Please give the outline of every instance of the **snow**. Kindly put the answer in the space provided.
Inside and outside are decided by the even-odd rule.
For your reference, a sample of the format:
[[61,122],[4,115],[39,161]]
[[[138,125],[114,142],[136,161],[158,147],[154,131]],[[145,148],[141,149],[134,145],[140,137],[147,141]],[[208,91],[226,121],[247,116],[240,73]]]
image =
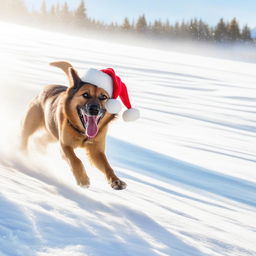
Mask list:
[[[1,36],[0,91],[1,141],[0,180],[1,184],[0,205],[0,256],[56,256],[103,256],[128,255],[193,256],[210,255],[215,256],[256,255],[256,184],[256,152],[255,148],[256,114],[256,64],[161,50],[131,46],[97,40],[75,37],[0,22]],[[48,83],[67,84],[67,79],[58,69],[48,66],[49,61],[64,60],[71,62],[82,75],[87,68],[100,68],[113,67],[129,88],[132,105],[141,110],[141,119],[132,123],[126,123],[120,118],[111,125],[107,142],[107,154],[110,162],[118,174],[129,185],[125,191],[115,191],[111,189],[100,172],[89,165],[82,149],[76,151],[83,161],[92,183],[89,189],[78,188],[67,164],[61,159],[57,145],[51,145],[46,152],[38,152],[36,143],[31,142],[31,155],[23,156],[17,150],[20,122],[29,101]]]

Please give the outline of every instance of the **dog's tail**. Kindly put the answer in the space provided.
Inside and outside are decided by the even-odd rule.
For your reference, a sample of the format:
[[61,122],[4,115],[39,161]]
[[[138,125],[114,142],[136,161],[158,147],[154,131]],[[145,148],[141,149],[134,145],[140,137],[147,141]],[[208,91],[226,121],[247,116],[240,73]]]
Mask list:
[[54,66],[59,68],[64,71],[67,76],[69,77],[69,68],[73,68],[73,67],[70,63],[63,61],[58,61],[49,63],[51,66]]

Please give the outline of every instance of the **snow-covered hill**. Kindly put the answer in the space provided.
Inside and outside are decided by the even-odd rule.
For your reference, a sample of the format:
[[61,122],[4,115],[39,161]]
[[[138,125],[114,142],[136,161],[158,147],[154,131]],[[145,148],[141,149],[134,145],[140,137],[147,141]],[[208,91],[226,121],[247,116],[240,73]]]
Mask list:
[[[0,23],[0,105],[1,129],[0,190],[0,256],[7,256],[72,256],[132,256],[136,255],[185,256],[200,256],[204,255],[221,256],[256,256],[256,136],[256,64],[249,63],[129,46],[47,32],[15,25]],[[85,164],[92,184],[89,190],[77,187],[66,163],[61,159],[57,145],[50,146],[47,152],[40,153],[34,150],[35,144],[31,143],[31,154],[29,158],[20,155],[17,149],[20,121],[27,104],[47,83],[68,83],[61,71],[48,66],[48,62],[64,59],[72,63],[81,75],[89,67],[99,68],[113,67],[129,87],[133,105],[141,109],[142,118],[135,123],[125,123],[120,119],[113,123],[109,130],[107,152],[110,162],[121,178],[129,184],[125,191],[114,191],[107,184],[100,172],[89,165],[82,150],[77,152]]]

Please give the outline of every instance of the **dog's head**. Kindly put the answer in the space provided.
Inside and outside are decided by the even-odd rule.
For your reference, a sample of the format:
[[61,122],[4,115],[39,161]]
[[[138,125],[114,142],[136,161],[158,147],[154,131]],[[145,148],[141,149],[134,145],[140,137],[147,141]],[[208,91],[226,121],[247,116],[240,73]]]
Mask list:
[[65,110],[68,117],[72,123],[76,125],[80,130],[84,130],[86,135],[90,138],[92,138],[96,136],[101,126],[105,123],[104,120],[107,120],[112,115],[106,112],[105,106],[106,102],[110,97],[107,92],[103,89],[91,84],[85,83],[81,80],[77,73],[73,68],[74,67],[69,67],[68,71],[68,75],[70,83],[70,87],[67,91],[67,98],[65,104]]

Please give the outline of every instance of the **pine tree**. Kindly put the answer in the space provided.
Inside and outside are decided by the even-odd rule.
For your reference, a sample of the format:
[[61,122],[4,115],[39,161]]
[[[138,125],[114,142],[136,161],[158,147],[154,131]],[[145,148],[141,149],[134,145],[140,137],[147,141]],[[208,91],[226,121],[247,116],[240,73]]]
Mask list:
[[64,24],[70,24],[70,23],[72,19],[72,15],[70,11],[69,12],[69,8],[67,2],[65,2],[60,12],[60,22]]
[[123,31],[124,30],[127,31],[131,30],[131,26],[128,18],[126,16],[121,27]]
[[74,15],[74,19],[75,25],[80,26],[80,27],[85,25],[86,24],[88,20],[87,18],[85,5],[84,0],[81,0],[80,4],[76,10],[75,9]]
[[51,6],[48,16],[49,22],[52,26],[53,24],[55,25],[57,21],[56,8],[56,6],[54,5]]
[[28,11],[25,4],[23,0],[15,0],[15,4],[16,8],[17,11],[19,16],[22,16],[27,15]]
[[52,5],[50,11],[50,16],[54,17],[56,14],[56,6],[54,5]]
[[189,25],[188,28],[189,33],[192,38],[197,39],[198,39],[198,33],[199,35],[198,26],[198,21],[195,17],[195,19],[191,20]]
[[142,33],[146,31],[147,29],[147,22],[145,16],[146,15],[143,15],[139,17],[136,24],[136,31],[138,32],[142,32]]
[[174,34],[177,38],[180,34],[180,26],[179,22],[176,22],[174,26]]
[[12,19],[18,19],[26,17],[28,13],[28,11],[25,4],[23,0],[2,0],[1,3],[0,14],[0,18]]
[[210,28],[209,28],[208,24],[205,23],[200,19],[198,23],[198,40],[208,40],[212,39]]
[[57,3],[55,10],[56,15],[59,16],[61,11],[61,8],[59,3]]
[[247,26],[249,25],[245,25],[242,30],[241,35],[241,39],[245,41],[251,41],[252,39],[251,35],[251,31],[249,27]]
[[116,22],[112,22],[109,26],[109,29],[112,31],[117,31],[119,27],[117,23]]
[[172,26],[170,24],[169,20],[167,19],[165,23],[164,25],[163,23],[163,33],[167,35],[170,35],[172,31]]
[[40,12],[42,16],[46,16],[47,14],[47,8],[45,0],[43,0],[41,4],[40,11]]
[[240,39],[241,38],[239,26],[237,22],[236,18],[233,18],[229,24],[228,29],[229,40],[234,41],[236,41]]
[[131,23],[131,30],[135,31],[135,23],[134,18]]
[[226,41],[228,38],[228,28],[223,19],[224,18],[221,18],[214,31],[214,39],[217,41]]
[[164,33],[163,32],[163,25],[161,21],[162,20],[155,20],[153,26],[152,24],[152,29],[153,33],[158,34]]
[[186,39],[189,35],[189,30],[190,24],[187,23],[187,25],[184,20],[183,20],[180,26],[179,31],[179,36],[184,39],[185,37]]

